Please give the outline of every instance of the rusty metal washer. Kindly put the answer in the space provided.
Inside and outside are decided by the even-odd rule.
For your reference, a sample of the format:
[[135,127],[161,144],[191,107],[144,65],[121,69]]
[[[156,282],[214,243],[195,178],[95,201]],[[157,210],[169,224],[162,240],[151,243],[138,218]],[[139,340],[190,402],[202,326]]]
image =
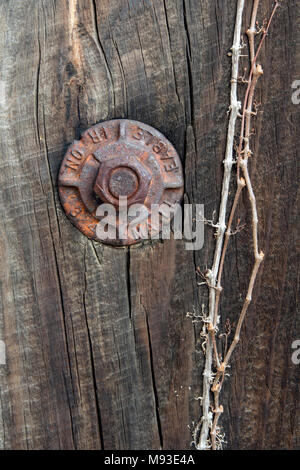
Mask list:
[[[128,207],[138,203],[145,205],[149,212],[149,217],[145,222],[149,231],[151,223],[151,207],[154,203],[171,207],[181,200],[183,193],[183,177],[180,159],[172,144],[157,130],[145,124],[136,121],[121,119],[103,122],[92,127],[84,132],[80,140],[73,143],[68,149],[61,164],[58,183],[61,202],[67,215],[75,226],[91,239],[118,246],[140,242],[142,237],[133,234],[128,230],[124,239],[117,237],[113,239],[99,238],[95,230],[100,219],[96,215],[97,209],[102,203],[111,204],[115,207],[117,215],[119,208],[119,197],[126,196]],[[117,218],[117,227],[119,222]]]

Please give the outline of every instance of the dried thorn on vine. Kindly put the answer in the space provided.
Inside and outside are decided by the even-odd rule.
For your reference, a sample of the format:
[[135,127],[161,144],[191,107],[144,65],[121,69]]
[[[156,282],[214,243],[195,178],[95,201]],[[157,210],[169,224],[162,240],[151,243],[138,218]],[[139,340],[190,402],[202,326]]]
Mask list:
[[225,333],[227,336],[230,335],[231,331],[231,323],[229,318],[227,318],[225,324]]
[[238,77],[237,79],[237,83],[243,84],[247,84],[249,83],[249,79],[246,78],[247,70],[246,66],[244,69],[244,71],[243,75]]
[[261,107],[261,103],[256,101],[255,99],[253,102],[253,107],[256,112],[258,112],[259,108]]
[[245,228],[246,224],[244,223],[245,224],[240,224],[240,219],[238,219],[237,225],[235,229],[236,230],[230,231],[230,236],[236,235],[236,234],[240,232]]

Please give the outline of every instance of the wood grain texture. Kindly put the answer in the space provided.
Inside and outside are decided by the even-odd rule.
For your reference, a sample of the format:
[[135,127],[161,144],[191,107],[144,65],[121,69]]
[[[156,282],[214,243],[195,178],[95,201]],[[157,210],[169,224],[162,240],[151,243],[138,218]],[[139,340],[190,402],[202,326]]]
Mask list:
[[[185,251],[183,242],[172,240],[117,250],[88,240],[65,218],[57,194],[57,173],[66,148],[84,129],[103,120],[123,117],[142,121],[162,131],[178,150],[185,169],[185,201],[205,204],[205,216],[210,219],[219,202],[229,97],[230,61],[227,55],[233,39],[235,0],[25,0],[21,2],[0,0],[0,153],[1,269],[0,340],[5,340],[7,363],[0,366],[0,449],[190,449],[192,427],[201,414],[197,397],[201,395],[203,358],[199,325],[186,318],[186,312],[200,312],[207,299],[206,289],[197,287],[196,267],[204,269],[211,264],[214,242],[212,230],[207,227],[204,248],[196,252]],[[299,367],[291,363],[291,341],[300,338],[300,326],[297,314],[299,258],[299,192],[297,183],[299,154],[298,136],[300,107],[291,103],[291,83],[299,77],[300,6],[296,0],[289,0],[280,9],[260,57],[265,71],[258,97],[263,104],[263,113],[258,116],[254,155],[251,167],[261,221],[260,241],[267,256],[260,273],[255,299],[249,312],[222,397],[225,412],[221,422],[226,433],[228,449],[300,448]],[[248,200],[243,198],[238,213],[247,226],[230,244],[224,275],[224,294],[221,306],[223,318],[234,322],[244,295],[252,261],[248,245],[250,217]],[[260,20],[267,16],[273,2],[262,0]]]

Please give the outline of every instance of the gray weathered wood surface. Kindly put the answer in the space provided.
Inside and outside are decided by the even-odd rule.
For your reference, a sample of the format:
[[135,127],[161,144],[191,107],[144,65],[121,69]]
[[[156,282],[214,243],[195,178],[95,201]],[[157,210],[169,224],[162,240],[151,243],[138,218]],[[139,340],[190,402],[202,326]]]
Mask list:
[[[199,401],[194,398],[201,394],[203,357],[199,324],[192,323],[185,313],[200,309],[207,299],[206,289],[197,287],[196,268],[210,266],[213,252],[213,232],[207,228],[204,248],[198,252],[185,251],[182,241],[171,241],[127,249],[114,249],[89,241],[65,218],[57,194],[57,174],[65,149],[85,129],[102,120],[123,117],[139,120],[160,129],[176,147],[184,164],[186,200],[204,204],[207,219],[218,206],[226,132],[230,71],[228,52],[232,42],[236,1],[232,0],[27,0],[21,2],[0,0],[0,212],[1,288],[0,340],[5,341],[7,365],[0,365],[0,448],[7,449],[190,449],[192,423],[200,417]],[[300,339],[299,322],[296,312],[299,289],[297,271],[299,266],[298,215],[299,107],[291,103],[291,83],[299,78],[300,6],[296,0],[284,1],[260,56],[265,72],[257,95],[264,107],[256,122],[255,153],[251,166],[261,222],[260,241],[267,256],[260,273],[254,301],[249,312],[222,397],[225,412],[221,422],[226,433],[227,447],[237,449],[300,447],[299,394],[299,366],[291,364],[291,341]],[[252,260],[248,244],[250,219],[248,200],[244,196],[238,214],[247,226],[230,244],[224,278],[223,317],[234,322],[244,295]],[[261,0],[260,21],[269,14],[273,2]]]

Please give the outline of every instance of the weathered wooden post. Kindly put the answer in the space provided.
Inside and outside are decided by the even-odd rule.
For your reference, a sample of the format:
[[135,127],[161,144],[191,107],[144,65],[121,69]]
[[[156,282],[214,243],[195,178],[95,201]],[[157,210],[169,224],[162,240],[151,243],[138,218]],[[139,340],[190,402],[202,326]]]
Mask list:
[[[213,232],[207,230],[203,249],[189,252],[181,240],[167,240],[116,248],[89,239],[70,223],[60,203],[57,184],[60,165],[69,145],[90,127],[102,121],[125,118],[145,123],[162,132],[178,152],[183,166],[185,202],[205,204],[205,217],[210,220],[220,198],[229,101],[230,61],[227,55],[232,43],[237,0],[100,0],[25,0],[21,2],[1,0],[0,5],[0,195],[0,294],[0,340],[5,347],[5,360],[0,360],[0,448],[5,449],[190,449],[191,431],[201,414],[200,400],[204,359],[202,347],[201,322],[193,322],[186,313],[195,311],[200,315],[207,302],[207,291],[198,287],[197,267],[202,272],[211,263],[214,244]],[[242,332],[245,337],[235,352],[228,381],[223,390],[224,415],[221,419],[229,449],[299,448],[298,368],[291,360],[293,340],[300,339],[297,305],[297,177],[299,108],[291,100],[293,80],[299,79],[299,51],[295,48],[300,39],[300,9],[297,0],[283,2],[274,21],[271,40],[265,42],[261,52],[265,73],[258,92],[264,108],[257,118],[256,152],[251,168],[262,225],[260,236],[266,258],[258,278],[258,287]],[[223,282],[225,292],[222,308],[232,323],[239,308],[252,264],[245,242],[250,221],[248,199],[243,198],[238,213],[246,225],[230,245]],[[273,1],[262,0],[260,18],[266,18]],[[251,1],[244,12],[249,16]]]

